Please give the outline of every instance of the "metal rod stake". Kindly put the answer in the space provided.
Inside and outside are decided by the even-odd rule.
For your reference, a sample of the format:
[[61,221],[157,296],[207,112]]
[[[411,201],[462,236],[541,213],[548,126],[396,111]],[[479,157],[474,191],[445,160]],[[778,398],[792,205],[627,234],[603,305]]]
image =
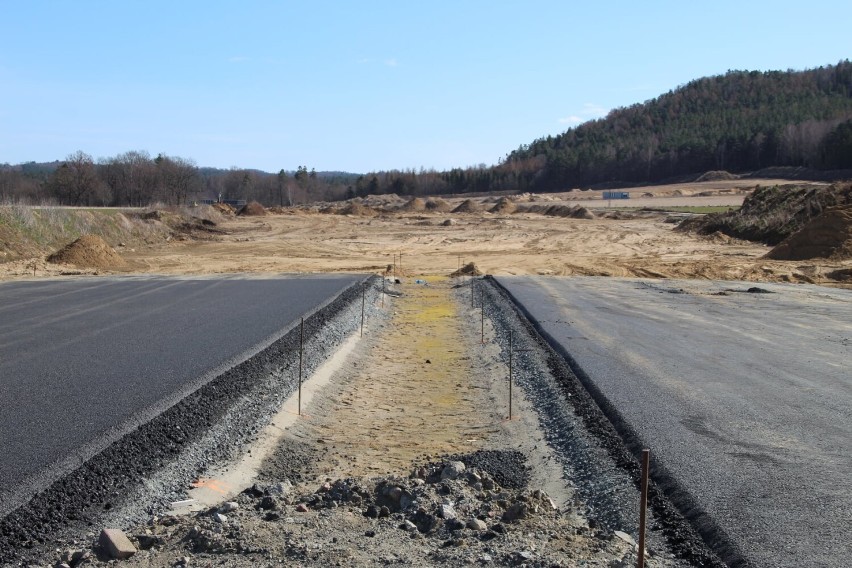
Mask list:
[[365,287],[362,291],[362,296],[361,315],[360,336],[363,337],[364,322],[365,304],[365,299],[366,289]]
[[304,317],[301,318],[300,333],[300,339],[299,362],[299,375],[298,398],[298,415],[301,416],[302,383],[303,375],[303,364],[304,342]]
[[509,420],[512,420],[512,394],[513,372],[513,331],[510,331],[509,346]]
[[640,508],[639,531],[639,546],[637,564],[637,568],[644,568],[645,562],[645,544],[647,501],[649,470],[649,458],[650,452],[647,448],[642,450],[642,466],[640,490]]

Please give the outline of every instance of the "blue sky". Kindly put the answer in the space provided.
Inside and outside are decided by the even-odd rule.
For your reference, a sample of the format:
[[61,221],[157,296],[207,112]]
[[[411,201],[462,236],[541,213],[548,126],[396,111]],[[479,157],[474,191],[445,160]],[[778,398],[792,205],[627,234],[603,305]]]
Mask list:
[[70,1],[0,0],[0,162],[51,161],[80,149],[98,159],[137,149],[194,159],[201,166],[294,170],[299,164],[319,170],[442,169],[494,163],[520,145],[606,114],[609,109],[648,100],[691,80],[736,69],[761,70],[814,68],[852,57],[852,3],[847,1],[775,2],[602,2],[538,1],[322,2]]

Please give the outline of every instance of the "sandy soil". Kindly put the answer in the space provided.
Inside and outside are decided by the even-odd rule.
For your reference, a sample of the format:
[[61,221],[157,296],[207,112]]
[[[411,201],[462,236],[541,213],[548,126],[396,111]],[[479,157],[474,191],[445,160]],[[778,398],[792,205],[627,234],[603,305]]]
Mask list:
[[[222,226],[229,233],[214,240],[165,243],[122,254],[134,271],[167,274],[201,274],[247,272],[381,272],[401,254],[403,269],[414,274],[449,274],[462,262],[474,262],[486,274],[586,275],[639,277],[731,279],[825,283],[824,273],[851,265],[847,262],[813,261],[787,262],[762,259],[770,248],[720,235],[702,237],[675,232],[663,213],[648,218],[587,220],[552,218],[534,214],[494,215],[485,213],[473,215],[430,214],[401,214],[370,218],[335,215],[276,215],[259,218],[234,218]],[[456,222],[450,226],[441,225],[449,217]]]
[[[401,254],[403,267],[411,274],[449,274],[462,262],[475,262],[483,272],[498,275],[586,275],[667,278],[692,278],[831,283],[824,274],[852,266],[851,262],[811,261],[775,261],[762,258],[770,248],[718,234],[707,238],[675,232],[670,214],[606,211],[620,205],[655,207],[714,205],[726,206],[740,205],[745,194],[756,186],[789,183],[782,180],[733,180],[629,189],[632,199],[609,206],[598,191],[575,191],[558,194],[525,194],[514,198],[521,204],[550,203],[581,204],[594,210],[600,218],[590,220],[557,218],[527,213],[509,214],[396,213],[370,217],[316,213],[300,211],[256,217],[229,217],[216,228],[225,232],[200,239],[173,239],[152,244],[140,243],[116,248],[129,266],[120,270],[126,273],[190,274],[312,272],[381,272]],[[0,264],[0,279],[105,273],[104,271],[49,264],[40,258]],[[463,198],[447,199],[454,208]],[[624,218],[603,218],[614,213]]]

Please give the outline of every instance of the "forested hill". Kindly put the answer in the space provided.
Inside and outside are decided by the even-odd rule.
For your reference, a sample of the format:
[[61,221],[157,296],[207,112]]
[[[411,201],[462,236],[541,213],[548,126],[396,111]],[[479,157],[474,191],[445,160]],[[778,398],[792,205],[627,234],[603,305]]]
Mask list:
[[493,174],[500,178],[507,174],[531,190],[552,190],[608,182],[646,182],[711,170],[742,172],[775,166],[801,166],[819,169],[852,168],[852,64],[847,60],[836,65],[798,72],[755,72],[731,71],[724,75],[699,79],[647,102],[611,111],[606,118],[585,123],[558,136],[542,138],[511,153]]

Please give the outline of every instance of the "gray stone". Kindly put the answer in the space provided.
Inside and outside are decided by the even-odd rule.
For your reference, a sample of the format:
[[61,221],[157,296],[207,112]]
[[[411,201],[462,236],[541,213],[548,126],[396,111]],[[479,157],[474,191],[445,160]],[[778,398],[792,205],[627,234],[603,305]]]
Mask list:
[[456,479],[466,470],[464,463],[458,461],[454,461],[447,464],[442,471],[441,476],[441,480],[452,479]]
[[150,534],[136,534],[136,540],[138,541],[140,549],[147,550],[155,546],[161,546],[165,544],[165,541],[162,536]]
[[455,519],[457,516],[452,504],[444,503],[439,506],[439,510],[438,512],[440,517],[446,520]]
[[477,531],[483,531],[487,530],[487,526],[485,522],[479,519],[473,518],[468,520],[466,524],[467,528]]
[[512,521],[525,518],[528,513],[528,507],[525,503],[521,502],[516,502],[506,509],[502,517],[502,521]]
[[623,541],[632,546],[637,546],[636,542],[632,536],[622,531],[618,530],[614,531],[614,535]]
[[278,483],[270,485],[266,488],[267,493],[271,495],[279,495],[281,496],[289,494],[292,491],[293,487],[292,483],[288,480],[285,480]]
[[99,538],[99,544],[112,558],[119,559],[126,559],[132,557],[137,551],[124,532],[119,529],[104,528],[101,532]]
[[228,521],[228,517],[225,515],[221,513],[215,513],[213,516],[214,520],[219,523],[225,523]]
[[219,509],[220,512],[225,513],[231,512],[236,510],[240,507],[238,503],[233,501],[229,501],[222,504]]

